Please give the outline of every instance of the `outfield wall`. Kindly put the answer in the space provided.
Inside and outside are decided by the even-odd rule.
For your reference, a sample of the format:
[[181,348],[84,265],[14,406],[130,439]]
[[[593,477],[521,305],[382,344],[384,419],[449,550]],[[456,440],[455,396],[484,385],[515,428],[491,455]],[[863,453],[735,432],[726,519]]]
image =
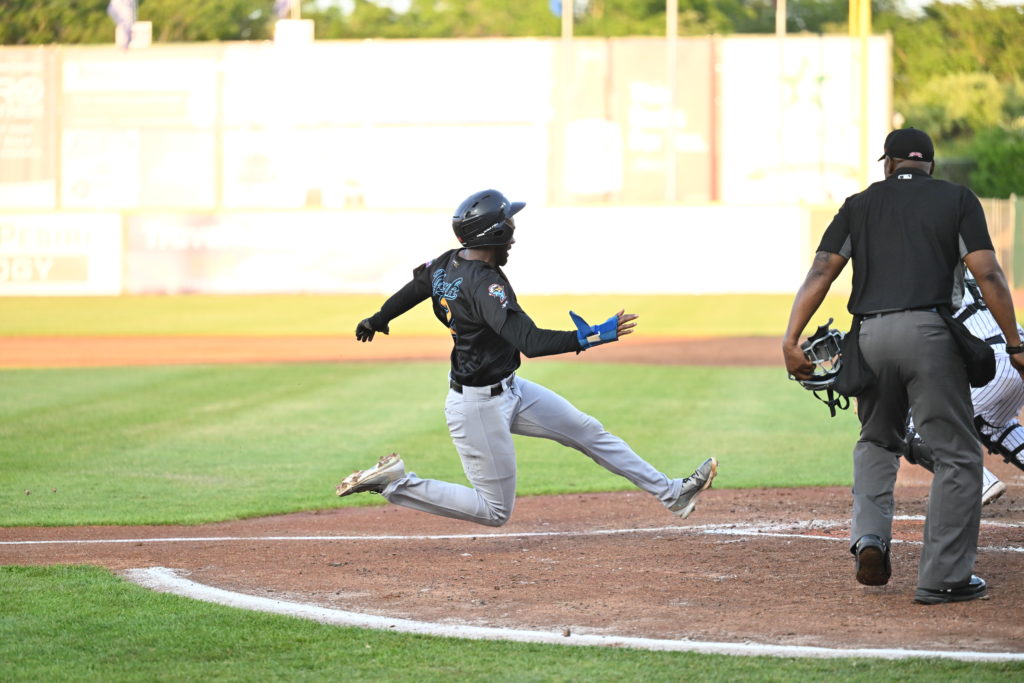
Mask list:
[[[447,211],[333,211],[307,211],[116,213],[54,212],[0,213],[0,296],[42,295],[318,293],[388,293],[407,281],[413,267],[455,246]],[[834,210],[793,206],[709,206],[576,207],[572,208],[530,207],[523,213],[509,266],[517,291],[524,293],[791,293],[801,284],[822,227]]]
[[865,184],[891,120],[891,39],[872,35],[865,44],[845,36],[687,36],[670,43],[659,37],[319,41],[303,46],[258,42],[163,44],[128,51],[112,46],[0,46],[0,209],[103,210],[136,211],[452,207],[471,191],[493,186],[538,205],[688,203],[760,204],[839,201]]

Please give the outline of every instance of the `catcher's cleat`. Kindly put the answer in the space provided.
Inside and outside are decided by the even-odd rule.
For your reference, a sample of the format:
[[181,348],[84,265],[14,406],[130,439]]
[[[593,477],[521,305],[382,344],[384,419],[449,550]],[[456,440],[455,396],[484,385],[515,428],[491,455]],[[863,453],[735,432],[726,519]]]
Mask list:
[[864,535],[857,542],[853,550],[856,560],[856,580],[863,585],[874,586],[879,586],[887,584],[891,576],[891,565],[889,549],[886,543],[876,535]]
[[717,459],[709,458],[694,471],[692,475],[684,480],[679,497],[667,508],[677,517],[684,519],[691,514],[695,507],[698,494],[710,487],[717,472]]
[[358,471],[352,473],[336,486],[336,492],[339,497],[361,492],[367,492],[382,493],[389,484],[405,476],[404,464],[400,456],[395,452],[380,458],[374,466],[366,470]]
[[988,485],[983,489],[982,496],[982,504],[987,505],[996,501],[1006,492],[1007,488],[1004,482],[997,479],[987,484]]

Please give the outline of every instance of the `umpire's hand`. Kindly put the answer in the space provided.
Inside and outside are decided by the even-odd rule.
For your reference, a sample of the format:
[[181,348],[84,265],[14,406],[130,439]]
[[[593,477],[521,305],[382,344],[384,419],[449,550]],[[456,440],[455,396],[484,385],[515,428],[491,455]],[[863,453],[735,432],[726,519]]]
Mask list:
[[356,339],[362,342],[372,341],[376,332],[380,332],[386,335],[389,333],[389,328],[386,324],[381,328],[375,328],[372,323],[370,318],[366,318],[358,323],[355,331]]
[[782,347],[786,367],[789,374],[798,380],[804,380],[809,379],[814,370],[814,364],[809,361],[797,342],[793,342],[789,340],[784,340]]

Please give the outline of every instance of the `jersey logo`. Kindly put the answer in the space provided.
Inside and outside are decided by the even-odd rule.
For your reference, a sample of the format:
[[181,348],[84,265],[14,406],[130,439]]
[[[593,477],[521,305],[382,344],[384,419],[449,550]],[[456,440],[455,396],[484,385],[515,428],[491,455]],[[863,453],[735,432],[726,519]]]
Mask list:
[[900,174],[898,177],[899,180],[909,180],[913,178],[913,174]]
[[503,286],[497,283],[489,285],[488,292],[489,295],[499,300],[503,308],[507,306],[507,297]]
[[432,294],[440,298],[444,298],[450,300],[454,300],[458,298],[459,293],[463,278],[459,278],[450,284],[444,280],[445,274],[445,269],[440,269],[435,272],[432,281]]

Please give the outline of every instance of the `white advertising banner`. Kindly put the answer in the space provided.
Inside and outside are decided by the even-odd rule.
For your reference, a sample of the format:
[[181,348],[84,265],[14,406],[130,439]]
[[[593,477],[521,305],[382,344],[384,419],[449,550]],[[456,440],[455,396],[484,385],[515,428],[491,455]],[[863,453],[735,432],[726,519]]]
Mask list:
[[[733,293],[791,293],[798,288],[810,261],[809,212],[801,207],[738,207],[702,206],[606,208],[528,208],[521,215],[507,270],[518,292],[537,294],[569,293],[690,294]],[[125,292],[131,294],[169,293],[391,293],[407,282],[414,267],[457,245],[450,229],[450,211],[372,211],[229,212],[217,214],[151,214],[126,216]],[[721,254],[729,251],[727,273],[721,265]]]
[[55,84],[56,52],[53,48],[17,48],[5,47],[0,53],[0,207],[19,209],[52,208],[56,205],[56,106],[57,96]]
[[0,296],[46,296],[117,295],[121,293],[122,258],[121,216],[117,213],[54,213],[8,214],[0,213]]
[[126,217],[125,292],[131,294],[154,293],[211,293],[224,294],[279,293],[379,292],[408,281],[413,267],[443,251],[451,234],[447,212],[305,211],[268,211],[207,214],[137,214]]

